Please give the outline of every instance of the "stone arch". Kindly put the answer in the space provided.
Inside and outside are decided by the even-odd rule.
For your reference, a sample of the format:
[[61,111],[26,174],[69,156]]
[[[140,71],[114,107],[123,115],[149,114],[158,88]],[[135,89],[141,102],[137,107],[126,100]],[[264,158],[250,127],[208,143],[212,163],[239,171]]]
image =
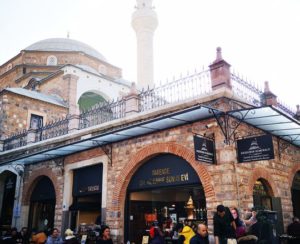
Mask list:
[[140,166],[146,161],[152,157],[162,153],[170,153],[183,158],[193,167],[198,175],[201,182],[203,186],[206,199],[208,199],[208,203],[216,200],[214,189],[212,184],[212,180],[209,174],[204,165],[196,161],[194,157],[194,153],[190,150],[183,146],[175,143],[156,143],[143,148],[134,155],[123,169],[120,175],[116,181],[116,183],[112,201],[114,203],[118,203],[114,210],[125,211],[120,206],[125,206],[126,194],[128,185],[133,175]]
[[37,184],[42,177],[48,177],[51,181],[54,187],[55,191],[56,199],[56,203],[58,202],[59,192],[58,193],[59,186],[58,188],[58,183],[54,174],[50,170],[46,169],[41,169],[43,170],[36,171],[31,174],[29,180],[24,184],[23,197],[23,204],[25,205],[29,205],[31,196],[34,189]]
[[258,179],[262,179],[267,186],[268,186],[269,194],[272,196],[278,196],[278,194],[276,186],[274,181],[271,175],[266,169],[259,167],[260,168],[255,168],[252,173],[252,176],[250,177],[248,191],[248,195],[252,196],[253,194],[253,188],[255,183]]
[[296,165],[290,170],[288,179],[289,181],[289,189],[293,188],[292,187],[294,178],[297,172],[300,171],[300,165]]
[[[81,104],[83,101],[83,99],[88,99],[85,96],[89,94],[94,94],[95,98],[91,98],[94,99],[101,99],[97,102],[106,102],[110,101],[110,100],[109,96],[102,92],[97,90],[86,90],[88,91],[84,91],[80,93],[78,98],[77,103],[80,109],[82,110],[81,105]],[[91,105],[94,106],[94,105],[95,104]]]

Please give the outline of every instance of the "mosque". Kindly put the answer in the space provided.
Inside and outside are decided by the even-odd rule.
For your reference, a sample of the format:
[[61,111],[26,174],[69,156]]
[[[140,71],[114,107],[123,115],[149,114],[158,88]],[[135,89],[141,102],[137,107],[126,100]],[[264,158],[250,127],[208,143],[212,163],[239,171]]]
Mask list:
[[131,23],[137,38],[137,84],[127,81],[122,75],[122,69],[113,65],[99,52],[85,43],[67,38],[52,38],[39,41],[29,46],[0,66],[0,230],[14,226],[18,227],[27,226],[31,229],[48,230],[56,226],[62,231],[68,228],[77,229],[81,226],[92,226],[98,221],[109,225],[115,243],[128,242],[141,243],[149,228],[154,222],[167,225],[166,230],[177,223],[187,221],[208,223],[209,231],[213,231],[212,220],[217,204],[240,208],[242,215],[247,208],[255,207],[265,211],[274,221],[274,232],[277,236],[283,233],[292,216],[300,216],[300,107],[293,111],[277,101],[277,96],[272,93],[267,81],[263,92],[231,72],[229,63],[223,59],[221,48],[217,48],[216,58],[207,69],[154,88],[153,51],[154,32],[158,26],[158,19],[151,0],[137,0]]

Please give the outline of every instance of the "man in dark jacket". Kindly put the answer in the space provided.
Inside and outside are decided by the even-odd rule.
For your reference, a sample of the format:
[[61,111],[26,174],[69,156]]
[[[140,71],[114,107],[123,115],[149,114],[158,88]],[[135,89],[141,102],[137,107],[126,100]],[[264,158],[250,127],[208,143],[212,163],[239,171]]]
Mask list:
[[197,227],[197,232],[195,236],[190,240],[190,244],[209,244],[208,235],[207,226],[204,224],[199,224]]

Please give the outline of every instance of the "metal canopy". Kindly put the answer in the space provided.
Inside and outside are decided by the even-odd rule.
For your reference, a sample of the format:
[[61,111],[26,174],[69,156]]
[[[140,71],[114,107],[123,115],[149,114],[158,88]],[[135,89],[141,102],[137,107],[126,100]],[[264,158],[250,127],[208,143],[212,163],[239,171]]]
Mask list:
[[296,146],[300,147],[300,123],[287,115],[271,106],[265,106],[267,107],[252,108],[232,111],[228,112],[228,116],[229,115],[241,121],[249,124],[264,131],[280,138]]
[[42,151],[31,154],[3,162],[3,164],[12,162],[19,163],[29,164],[52,159],[72,154],[93,148],[133,138],[139,136],[160,131],[166,129],[214,117],[215,114],[222,114],[223,112],[206,106],[198,105],[191,108],[183,110],[179,112],[170,113],[166,115],[151,119],[118,129],[113,130],[76,142],[66,145]]

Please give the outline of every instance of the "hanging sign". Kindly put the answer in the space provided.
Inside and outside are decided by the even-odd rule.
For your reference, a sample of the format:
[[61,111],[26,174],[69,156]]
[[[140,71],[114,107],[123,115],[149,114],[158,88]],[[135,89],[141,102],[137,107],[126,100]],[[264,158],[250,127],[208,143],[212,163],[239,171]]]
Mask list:
[[237,144],[238,160],[240,163],[247,162],[255,161],[266,160],[274,159],[274,151],[273,147],[272,136],[270,135],[263,135],[261,136],[254,137],[243,139],[237,140]]
[[210,139],[195,135],[194,137],[194,141],[195,159],[198,161],[206,162],[207,163],[214,164],[215,162],[215,150],[214,141]]

